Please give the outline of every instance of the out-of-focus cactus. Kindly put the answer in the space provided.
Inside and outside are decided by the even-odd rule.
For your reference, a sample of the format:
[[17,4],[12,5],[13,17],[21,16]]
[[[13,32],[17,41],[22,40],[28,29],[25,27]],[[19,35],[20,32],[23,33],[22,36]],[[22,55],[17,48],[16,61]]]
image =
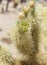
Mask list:
[[39,19],[40,23],[40,36],[38,46],[38,50],[39,48],[37,56],[37,60],[40,65],[47,65],[47,6],[44,7],[44,5],[39,3],[39,5],[37,2],[36,7],[36,12],[38,12],[38,14],[36,14],[38,19]]
[[4,46],[0,46],[0,65],[15,65],[15,61],[10,52],[5,48],[2,47]]

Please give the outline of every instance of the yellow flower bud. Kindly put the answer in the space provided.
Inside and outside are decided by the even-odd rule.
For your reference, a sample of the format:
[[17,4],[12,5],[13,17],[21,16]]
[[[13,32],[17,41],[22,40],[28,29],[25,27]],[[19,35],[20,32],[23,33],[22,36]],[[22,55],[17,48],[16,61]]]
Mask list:
[[23,19],[25,15],[23,11],[22,13],[19,14],[19,19]]
[[29,5],[30,7],[34,7],[35,3],[34,1],[31,1]]
[[29,11],[29,7],[27,8],[28,7],[24,7],[23,11],[26,15]]

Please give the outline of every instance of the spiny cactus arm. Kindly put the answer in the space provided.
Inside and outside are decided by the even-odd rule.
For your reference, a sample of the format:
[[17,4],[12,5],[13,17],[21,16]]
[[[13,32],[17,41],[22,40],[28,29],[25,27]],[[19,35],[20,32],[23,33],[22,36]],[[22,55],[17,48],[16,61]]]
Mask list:
[[2,46],[0,46],[0,65],[15,65],[15,63],[14,59],[9,51],[9,50]]

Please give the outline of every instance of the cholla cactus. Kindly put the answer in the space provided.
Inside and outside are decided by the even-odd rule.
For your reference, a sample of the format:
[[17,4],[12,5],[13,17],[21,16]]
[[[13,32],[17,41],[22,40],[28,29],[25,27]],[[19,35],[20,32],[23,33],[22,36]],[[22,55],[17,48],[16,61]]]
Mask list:
[[0,47],[0,65],[15,65],[15,61],[11,54],[7,49],[2,47],[1,45]]
[[[25,15],[23,16],[23,14],[22,15],[20,15],[20,19],[18,20],[16,27],[13,28],[13,32],[11,32],[11,38],[12,38],[14,44],[15,43],[15,45],[21,54],[22,53],[23,55],[26,55],[29,59],[28,59],[30,63],[32,63],[32,65],[37,65],[36,55],[38,51],[38,42],[39,42],[39,24],[38,24],[38,21],[36,15],[35,15],[35,4],[34,4],[35,2],[34,1],[31,1],[29,8],[31,8],[29,9],[29,14],[28,14],[28,11],[25,10],[23,11],[24,15],[25,13],[28,14],[27,17]],[[26,11],[26,12],[25,11]],[[27,12],[27,13],[26,12]],[[30,17],[29,17],[30,16]],[[22,18],[22,19],[21,18]]]
[[40,22],[40,37],[38,45],[38,49],[39,49],[37,56],[37,60],[40,65],[47,65],[47,6],[44,7],[43,4],[38,3],[40,4],[38,4],[37,2],[36,8],[36,12],[37,10],[38,14],[36,14]]

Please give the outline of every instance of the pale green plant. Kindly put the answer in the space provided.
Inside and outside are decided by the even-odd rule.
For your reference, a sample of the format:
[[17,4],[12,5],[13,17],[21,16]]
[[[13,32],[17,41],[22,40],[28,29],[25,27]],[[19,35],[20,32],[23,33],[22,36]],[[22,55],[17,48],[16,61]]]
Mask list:
[[18,27],[20,33],[24,33],[28,31],[29,24],[28,23],[26,20],[21,20],[23,21],[18,22],[17,28]]
[[7,49],[2,47],[1,45],[0,47],[0,65],[15,65],[15,61],[11,54]]
[[12,30],[10,35],[12,40],[13,40],[13,42],[21,54],[22,52],[23,55],[27,55],[28,59],[29,57],[28,61],[32,63],[32,65],[38,65],[36,58],[37,52],[38,54],[38,50],[39,36],[39,31],[40,33],[39,29],[40,30],[39,26],[39,22],[37,16],[36,18],[36,14],[35,7],[31,8],[30,9],[30,10],[28,14],[28,17],[21,20],[18,20],[17,24],[14,26],[13,30]]

